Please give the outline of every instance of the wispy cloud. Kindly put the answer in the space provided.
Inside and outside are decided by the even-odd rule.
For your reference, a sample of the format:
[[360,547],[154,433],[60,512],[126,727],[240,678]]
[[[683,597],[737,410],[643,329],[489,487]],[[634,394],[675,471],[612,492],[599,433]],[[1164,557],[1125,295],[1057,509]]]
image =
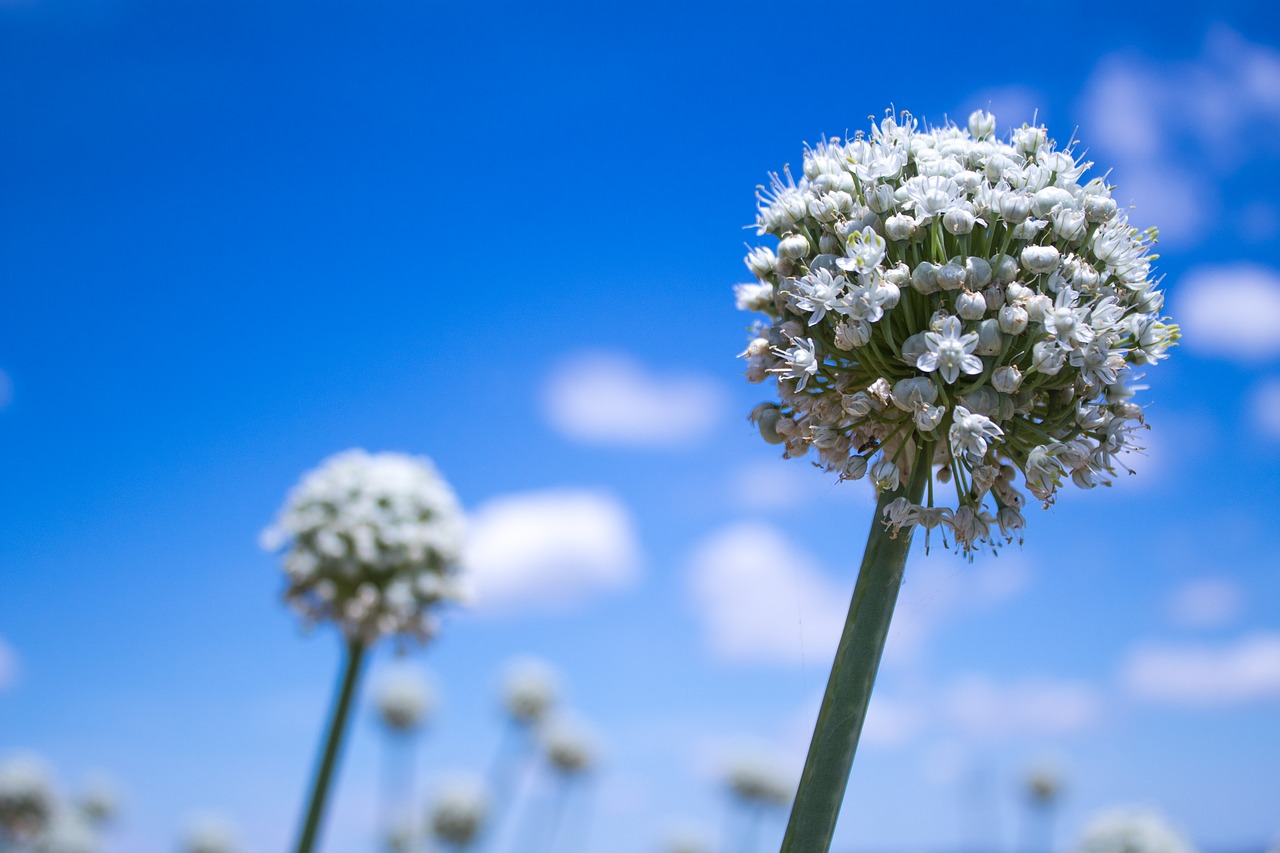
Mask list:
[[1103,706],[1100,690],[1085,681],[1041,678],[1002,682],[978,674],[960,678],[947,689],[942,704],[948,722],[970,737],[989,740],[1021,736],[1059,736],[1088,728],[1100,719]]
[[1092,154],[1116,167],[1119,199],[1137,203],[1135,222],[1160,226],[1163,238],[1176,243],[1192,244],[1205,233],[1204,225],[1220,205],[1215,186],[1217,178],[1235,172],[1253,160],[1273,155],[1280,122],[1280,53],[1221,26],[1210,32],[1197,56],[1180,61],[1163,61],[1124,51],[1104,57],[1094,68],[1079,106],[1081,130]]
[[1167,604],[1167,613],[1173,623],[1182,627],[1199,628],[1217,627],[1231,623],[1239,616],[1244,602],[1243,590],[1233,581],[1223,578],[1201,578],[1183,583],[1170,594]]
[[1149,644],[1140,646],[1131,651],[1122,669],[1122,680],[1131,693],[1141,698],[1175,704],[1210,706],[1235,704],[1255,700],[1280,698],[1280,633],[1264,632],[1247,636],[1227,645],[1193,645]]
[[652,372],[627,355],[605,352],[585,352],[569,357],[553,370],[544,388],[543,409],[552,427],[571,439],[597,444],[669,448],[693,445],[707,438],[724,415],[727,396],[721,386],[710,377],[689,373],[660,374]]
[[1258,264],[1239,263],[1228,265],[1196,267],[1186,274],[1178,284],[1175,296],[1177,316],[1183,331],[1183,342],[1188,348],[1241,361],[1254,362],[1260,359],[1275,359],[1280,353],[1280,272]]
[[617,497],[605,492],[573,490],[552,490],[500,496],[480,506],[472,515],[466,561],[477,610],[506,613],[561,607],[628,585],[639,575],[640,548],[631,513]]

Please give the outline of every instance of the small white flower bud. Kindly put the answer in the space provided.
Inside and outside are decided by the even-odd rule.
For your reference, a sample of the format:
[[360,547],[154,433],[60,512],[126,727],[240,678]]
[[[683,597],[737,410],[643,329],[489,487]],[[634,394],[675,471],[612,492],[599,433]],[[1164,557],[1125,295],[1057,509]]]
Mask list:
[[1031,200],[1032,211],[1037,217],[1045,218],[1056,208],[1060,206],[1070,206],[1073,202],[1072,194],[1056,186],[1050,186],[1041,189],[1034,193]]
[[1050,272],[1058,266],[1060,259],[1059,250],[1053,246],[1026,246],[1020,256],[1021,266],[1032,274],[1038,275]]
[[1029,217],[1031,212],[1031,199],[1025,195],[1014,193],[1009,193],[1000,201],[1000,209],[1001,215],[1007,222],[1015,224],[1021,223]]
[[936,292],[939,288],[937,280],[937,274],[938,266],[929,262],[922,262],[916,266],[911,275],[911,282],[913,289],[922,294],[926,295]]
[[866,457],[860,456],[851,456],[844,467],[843,473],[844,479],[855,480],[859,480],[867,473],[868,465]]
[[929,351],[926,332],[919,332],[907,338],[902,347],[902,360],[906,363],[914,367],[917,363],[920,356]]
[[923,377],[914,377],[901,380],[894,384],[892,391],[892,401],[897,408],[907,412],[915,411],[923,405],[935,403],[939,391],[930,379]]
[[999,327],[1004,333],[1016,335],[1022,333],[1027,328],[1029,320],[1028,313],[1024,308],[1014,305],[1007,305],[1000,309],[998,316]]
[[1032,355],[1033,366],[1038,372],[1048,375],[1056,375],[1062,368],[1065,363],[1065,352],[1057,342],[1051,341],[1040,341],[1033,346]]
[[886,184],[879,184],[869,192],[865,194],[866,205],[873,212],[879,214],[890,213],[895,210],[895,204],[893,192],[893,188]]
[[904,264],[900,262],[883,273],[883,279],[886,284],[892,284],[896,286],[900,289],[911,285],[911,270]]
[[879,287],[876,291],[882,310],[888,310],[894,308],[899,304],[901,293],[899,286],[886,278],[882,280]]
[[878,490],[892,490],[898,487],[900,480],[900,472],[897,465],[890,459],[882,458],[870,468],[870,476]]
[[851,320],[847,322],[839,323],[834,330],[834,341],[837,347],[847,351],[864,346],[870,341],[872,329],[870,324],[862,320]]
[[1038,294],[1027,302],[1026,307],[1027,315],[1031,322],[1042,323],[1049,312],[1053,310],[1053,302],[1046,294]]
[[997,310],[1004,305],[1005,299],[1005,294],[1004,289],[1000,284],[992,283],[982,290],[984,299],[989,310]]
[[872,398],[864,391],[860,391],[854,394],[842,396],[841,401],[844,412],[854,419],[859,419],[864,417],[872,411],[873,407]]
[[978,290],[985,288],[991,282],[993,272],[991,264],[986,259],[975,256],[971,256],[966,259],[965,264],[968,285],[973,289]]
[[835,235],[823,231],[819,238],[819,251],[825,254],[834,255],[841,250],[841,239]]
[[975,224],[975,218],[973,214],[962,208],[955,208],[944,214],[943,219],[944,228],[953,235],[964,235],[972,232]]
[[996,369],[992,375],[992,386],[999,392],[1003,394],[1012,394],[1016,392],[1022,383],[1023,376],[1016,366],[1008,365]]
[[803,258],[810,253],[810,244],[807,238],[802,234],[792,234],[782,239],[779,244],[778,253],[780,257],[795,260]]
[[981,110],[977,110],[970,114],[968,121],[969,132],[975,140],[985,139],[993,135],[996,127],[996,118],[992,113]]
[[1083,239],[1086,233],[1085,215],[1083,211],[1075,210],[1060,211],[1054,218],[1053,225],[1054,233],[1063,240],[1069,243],[1073,243]]
[[1003,342],[1003,336],[999,328],[998,322],[995,318],[983,320],[979,323],[977,329],[979,340],[974,350],[975,354],[988,356],[997,355],[1001,352]]
[[889,216],[885,223],[885,233],[890,240],[903,241],[910,239],[915,229],[915,222],[913,218],[904,214],[899,213]]
[[777,430],[777,425],[781,416],[780,410],[775,406],[762,406],[753,411],[753,416],[762,437],[769,444],[780,444],[785,442],[785,437],[779,434]]
[[957,263],[950,262],[936,269],[935,277],[938,285],[941,289],[949,291],[960,289],[965,284],[966,273],[965,268]]
[[776,270],[777,258],[773,251],[767,247],[757,247],[750,250],[744,261],[749,269],[758,279],[763,279],[773,274]]
[[1089,195],[1085,197],[1084,206],[1085,215],[1089,222],[1097,223],[1106,222],[1112,219],[1118,211],[1118,205],[1114,199],[1106,196],[1096,195]]
[[1018,267],[1016,260],[1008,254],[998,254],[991,259],[992,273],[993,280],[1002,284],[1013,282],[1017,275]]
[[982,318],[986,312],[986,303],[983,294],[965,290],[956,297],[956,312],[962,319],[971,320],[977,320]]

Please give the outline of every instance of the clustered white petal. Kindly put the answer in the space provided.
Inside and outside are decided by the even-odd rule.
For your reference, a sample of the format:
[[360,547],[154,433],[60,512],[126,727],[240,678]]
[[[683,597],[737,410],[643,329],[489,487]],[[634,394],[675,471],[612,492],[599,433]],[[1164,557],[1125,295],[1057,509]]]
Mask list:
[[0,761],[0,840],[20,841],[35,838],[47,828],[56,809],[57,799],[49,767],[43,760],[33,755],[19,754]]
[[305,476],[291,491],[274,526],[264,532],[263,545],[272,551],[285,546],[284,567],[288,582],[285,598],[307,622],[334,620],[348,637],[370,642],[383,635],[398,634],[427,639],[436,631],[435,609],[443,602],[459,599],[458,566],[463,546],[464,518],[455,494],[428,459],[393,453],[370,454],[362,450],[349,450],[331,457]]
[[1067,478],[1083,489],[1110,482],[1145,419],[1133,398],[1132,367],[1157,363],[1180,335],[1177,326],[1159,314],[1164,302],[1151,268],[1155,231],[1132,228],[1102,177],[1081,182],[1091,164],[1077,159],[1070,146],[1059,151],[1043,127],[1022,126],[1006,142],[994,138],[995,117],[976,111],[965,129],[950,125],[923,130],[910,115],[891,116],[849,139],[830,138],[806,150],[800,180],[785,172],[759,193],[757,232],[778,238],[778,248],[752,247],[745,262],[758,281],[736,287],[738,307],[766,315],[751,326],[746,375],[753,383],[775,377],[780,400],[757,405],[750,416],[767,442],[784,445],[787,457],[816,451],[820,464],[850,480],[869,475],[879,490],[898,488],[927,465],[922,497],[896,502],[884,520],[894,526],[940,527],[965,552],[1021,536],[1024,497],[1016,481],[1047,505]]
[[560,679],[554,668],[542,661],[532,658],[521,658],[509,664],[502,683],[502,700],[506,710],[514,722],[521,725],[534,725],[542,722],[557,702],[560,692]]
[[567,776],[586,772],[595,764],[597,749],[595,736],[582,722],[566,717],[560,717],[548,723],[542,734],[542,739],[546,757],[551,767],[558,772]]
[[794,784],[776,764],[758,755],[743,754],[736,757],[727,768],[726,781],[731,792],[747,805],[784,806],[790,803],[794,793]]

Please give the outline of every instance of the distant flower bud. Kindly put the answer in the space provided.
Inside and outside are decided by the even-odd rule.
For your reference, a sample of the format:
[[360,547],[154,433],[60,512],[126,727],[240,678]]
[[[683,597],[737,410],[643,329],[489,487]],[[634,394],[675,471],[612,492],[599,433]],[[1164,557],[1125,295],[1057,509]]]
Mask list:
[[844,467],[843,474],[845,479],[856,480],[860,479],[866,474],[868,467],[868,463],[866,457],[862,456],[851,456]]
[[756,247],[750,250],[745,260],[748,269],[760,280],[773,275],[776,270],[777,258],[772,250],[767,247]]
[[885,223],[886,236],[891,240],[898,241],[904,241],[910,239],[915,228],[915,223],[912,217],[900,213],[889,216]]
[[937,265],[926,261],[917,265],[911,274],[911,282],[913,289],[922,294],[926,295],[936,292],[939,288],[937,280]]
[[900,472],[898,467],[891,459],[882,458],[870,468],[870,475],[878,490],[882,491],[891,490],[898,488],[900,479]]
[[995,255],[991,260],[993,281],[1003,284],[1008,284],[1016,278],[1018,270],[1017,262],[1013,257],[1007,254]]
[[1001,215],[1007,222],[1015,224],[1021,223],[1029,217],[1031,212],[1031,199],[1025,195],[1010,193],[1001,200],[1000,209]]
[[1096,195],[1089,195],[1085,197],[1084,206],[1085,215],[1090,223],[1100,223],[1109,221],[1117,214],[1118,206],[1114,199],[1106,196]]

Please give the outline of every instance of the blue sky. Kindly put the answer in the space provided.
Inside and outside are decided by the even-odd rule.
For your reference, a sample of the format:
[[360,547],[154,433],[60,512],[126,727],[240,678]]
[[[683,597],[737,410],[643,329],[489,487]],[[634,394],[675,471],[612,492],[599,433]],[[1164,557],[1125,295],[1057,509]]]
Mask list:
[[[411,2],[184,2],[2,0],[0,33],[0,754],[31,749],[49,758],[68,788],[93,767],[111,770],[129,796],[113,850],[170,851],[189,816],[213,809],[235,820],[250,853],[283,848],[291,836],[339,653],[332,631],[303,634],[280,604],[278,563],[256,544],[291,483],[326,456],[351,446],[429,454],[454,484],[489,548],[477,566],[481,597],[414,658],[434,670],[443,703],[421,753],[423,792],[445,774],[485,767],[499,739],[496,679],[512,656],[538,654],[562,669],[570,703],[597,728],[605,749],[584,850],[655,851],[668,821],[690,819],[718,834],[726,820],[719,770],[739,750],[766,750],[797,770],[870,518],[866,483],[837,486],[753,436],[744,414],[768,392],[741,380],[745,317],[732,306],[757,186],[822,135],[857,130],[891,104],[933,121],[989,105],[1006,127],[1038,115],[1060,141],[1075,133],[1143,225],[1159,225],[1170,312],[1186,328],[1184,346],[1148,374],[1152,453],[1111,493],[1067,493],[1051,511],[1032,513],[1026,546],[971,565],[945,551],[915,552],[836,842],[841,850],[1020,850],[1020,777],[1033,762],[1055,761],[1068,781],[1057,838],[1063,847],[1097,808],[1133,802],[1158,805],[1206,851],[1260,850],[1280,833],[1280,577],[1273,552],[1280,453],[1280,24],[1263,4],[1040,11],[814,4],[801,8],[748,3],[524,5]],[[370,849],[381,743],[367,709],[356,720],[326,840],[333,853]]]

